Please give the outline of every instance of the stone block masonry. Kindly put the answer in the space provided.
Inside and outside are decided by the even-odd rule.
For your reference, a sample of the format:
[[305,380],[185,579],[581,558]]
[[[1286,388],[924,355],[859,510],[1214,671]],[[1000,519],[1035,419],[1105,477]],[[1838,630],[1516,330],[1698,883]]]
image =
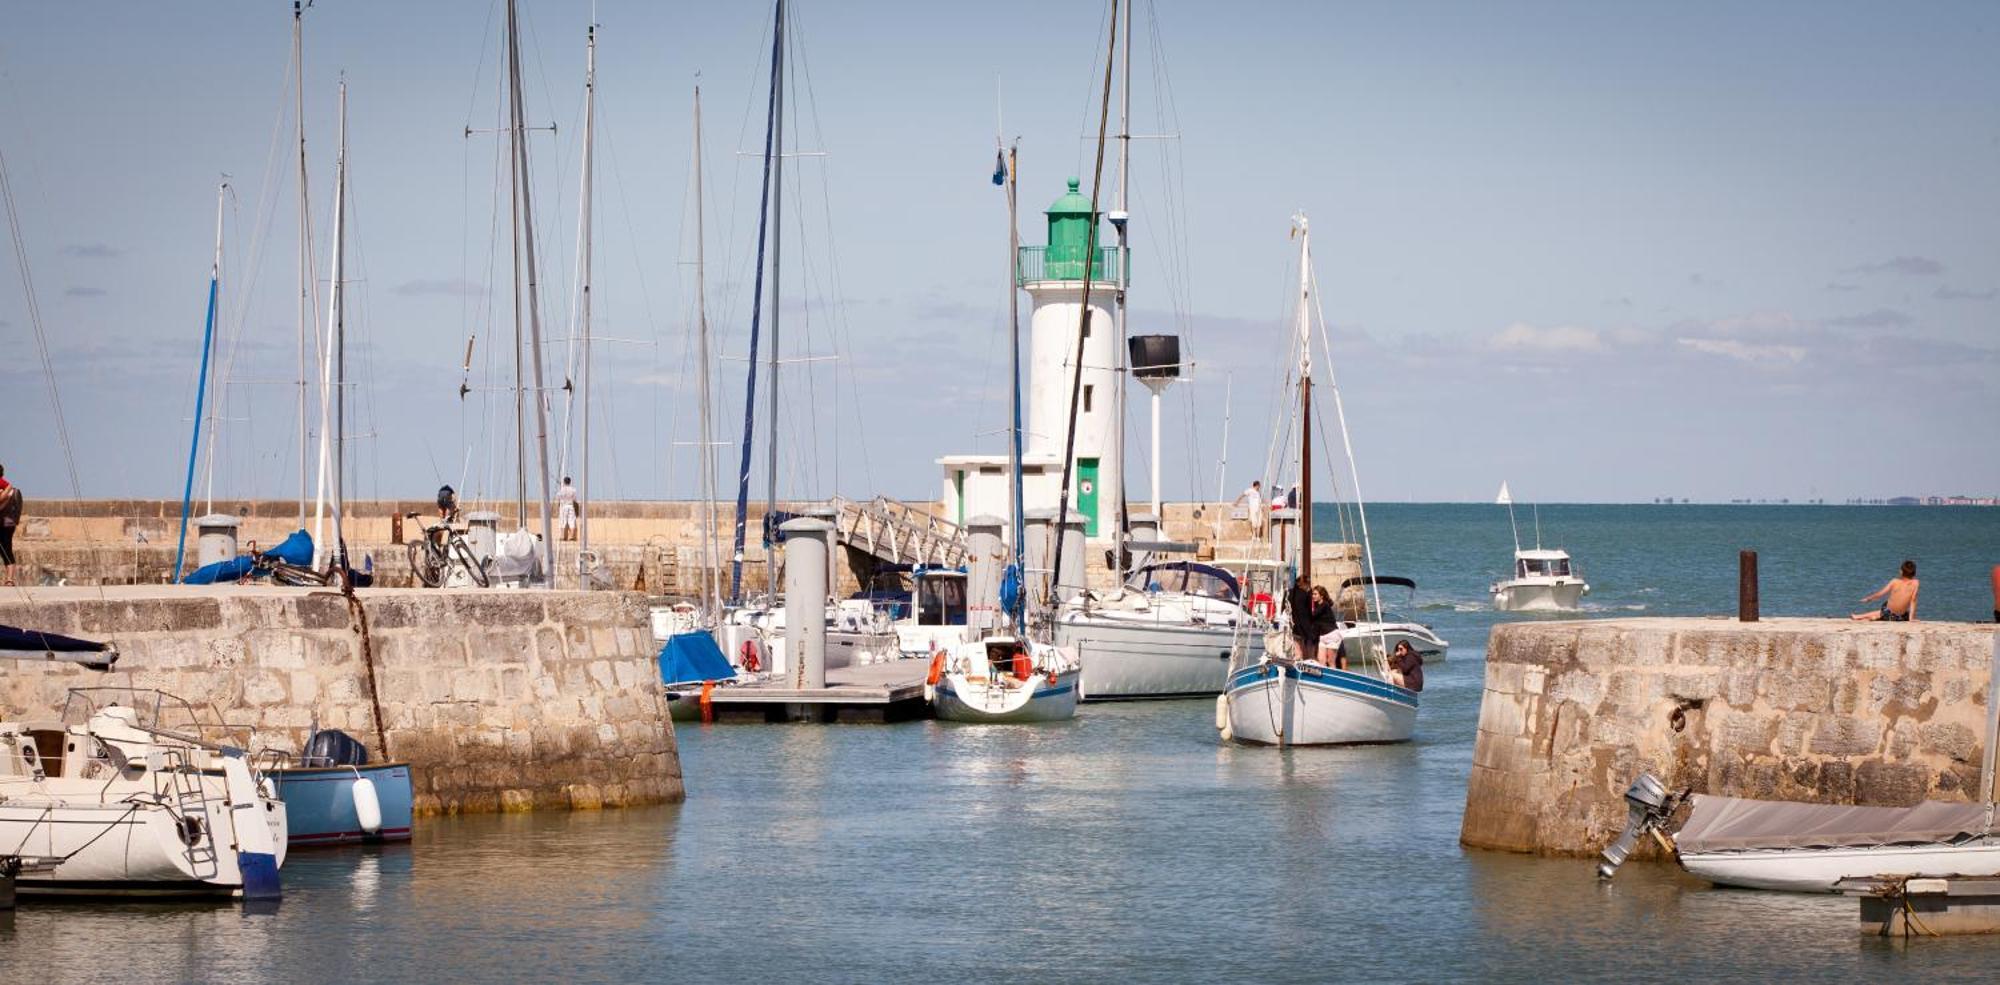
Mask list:
[[1927,622],[1892,624],[1810,619],[1733,620],[1649,618],[1501,624],[1493,629],[1460,841],[1468,846],[1548,854],[1593,855],[1621,831],[1627,818],[1622,793],[1640,771],[1651,771],[1675,791],[1842,804],[1905,805],[1926,799],[1963,801],[1978,798],[1987,739],[1987,701],[1996,630],[1992,625]]
[[313,724],[348,731],[381,757],[410,762],[419,813],[610,807],[681,800],[684,794],[677,747],[658,676],[644,597],[633,593],[382,589],[359,591],[352,600],[335,592],[269,587],[114,586],[31,589],[0,595],[0,623],[114,642],[122,656],[108,675],[61,663],[0,660],[0,712],[9,718],[54,719],[72,686],[125,686],[163,689],[248,732],[251,747],[299,750]]

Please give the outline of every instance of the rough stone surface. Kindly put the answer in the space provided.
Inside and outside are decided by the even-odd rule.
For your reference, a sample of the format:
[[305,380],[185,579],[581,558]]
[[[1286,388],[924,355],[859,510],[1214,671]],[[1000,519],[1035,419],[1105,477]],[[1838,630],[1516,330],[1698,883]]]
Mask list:
[[1977,796],[1986,740],[1987,696],[1997,630],[1991,625],[1928,622],[1890,624],[1808,619],[1776,619],[1747,624],[1731,620],[1653,618],[1578,622],[1507,623],[1493,629],[1461,839],[1472,847],[1555,854],[1596,854],[1625,826],[1624,791],[1639,770],[1652,771],[1673,790],[1830,803],[1905,805],[1925,799],[1962,800]]
[[[41,588],[0,596],[0,623],[114,642],[122,653],[114,671],[103,675],[67,663],[0,661],[0,716],[51,720],[61,713],[69,688],[78,686],[153,687],[185,698],[234,727],[247,747],[298,750],[314,722],[348,731],[377,754],[412,764],[417,807],[423,813],[606,807],[680,800],[684,794],[676,741],[658,679],[650,633],[620,631],[647,625],[645,597],[633,593],[366,589],[355,596],[368,624],[366,648],[350,601],[334,593],[282,588],[127,586],[95,588]],[[382,720],[376,721],[368,666],[371,657]]]

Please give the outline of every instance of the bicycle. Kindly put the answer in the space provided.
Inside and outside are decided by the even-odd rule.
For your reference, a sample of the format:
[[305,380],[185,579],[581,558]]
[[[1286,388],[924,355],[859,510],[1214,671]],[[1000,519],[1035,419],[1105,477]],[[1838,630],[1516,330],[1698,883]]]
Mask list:
[[[462,569],[470,580],[479,587],[489,587],[490,581],[485,566],[473,551],[462,530],[454,526],[446,519],[423,527],[423,535],[410,541],[406,547],[413,576],[425,587],[438,587],[444,584],[454,567]],[[421,523],[422,514],[413,512],[405,514],[407,518]]]

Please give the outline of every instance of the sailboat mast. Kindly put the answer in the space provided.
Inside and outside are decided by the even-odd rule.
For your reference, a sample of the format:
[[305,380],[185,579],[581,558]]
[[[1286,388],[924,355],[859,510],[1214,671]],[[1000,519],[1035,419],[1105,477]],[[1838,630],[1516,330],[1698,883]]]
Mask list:
[[711,416],[711,362],[709,328],[706,315],[705,276],[705,205],[703,185],[702,132],[700,87],[694,89],[693,127],[695,212],[697,233],[696,254],[696,286],[699,369],[699,460],[701,464],[702,496],[703,608],[712,616],[720,611],[719,571],[715,562],[715,463]]
[[1127,390],[1129,382],[1129,347],[1127,331],[1127,296],[1130,256],[1128,196],[1130,179],[1130,125],[1131,31],[1133,2],[1125,5],[1124,39],[1120,56],[1120,124],[1118,138],[1118,173],[1112,222],[1118,238],[1118,265],[1116,285],[1114,364],[1115,427],[1112,450],[1117,466],[1117,481],[1114,488],[1114,542],[1113,561],[1118,583],[1123,584],[1129,553],[1126,548],[1129,520],[1126,487]]
[[771,262],[770,306],[771,342],[768,354],[767,459],[767,502],[763,533],[767,570],[767,589],[775,595],[777,579],[772,533],[776,515],[778,463],[778,429],[782,286],[781,272],[783,215],[782,208],[784,141],[784,91],[787,54],[785,50],[786,0],[776,0],[773,78],[774,129],[771,168]]
[[216,212],[215,241],[203,337],[202,355],[198,377],[197,399],[183,501],[182,515],[174,569],[175,582],[185,581],[182,569],[188,520],[191,509],[192,488],[198,455],[208,382],[208,373],[219,291],[220,267],[222,259],[223,210],[227,186],[226,181],[218,186]]
[[588,588],[584,573],[584,560],[589,548],[589,504],[591,440],[591,396],[592,374],[591,315],[593,261],[591,234],[594,166],[595,46],[595,24],[587,31],[586,94],[583,136],[579,250],[581,275],[580,319],[582,355],[582,445],[577,502],[579,588]]
[[297,73],[295,95],[298,177],[298,211],[300,224],[298,262],[299,293],[297,327],[298,335],[297,366],[298,486],[298,527],[305,529],[306,503],[309,493],[309,472],[307,462],[309,435],[307,412],[308,404],[307,351],[308,328],[314,316],[311,245],[311,225],[305,128],[303,119],[305,66],[303,60],[302,25],[303,0],[294,0],[293,55]]
[[757,252],[752,299],[753,306],[746,373],[744,422],[739,463],[733,542],[730,596],[733,602],[741,599],[743,555],[746,538],[748,500],[754,432],[754,414],[758,368],[757,359],[764,298],[765,249],[770,223],[771,176],[774,160],[772,149],[780,109],[778,80],[783,31],[783,0],[777,0],[777,14],[774,21],[771,75],[760,200]]
[[344,303],[345,199],[347,179],[347,92],[344,80],[339,85],[339,125],[334,197],[334,232],[330,303],[329,343],[334,351],[334,413],[332,446],[331,495],[332,546],[329,555],[344,584],[349,574],[343,534],[346,382],[345,371]]
[[1009,148],[1007,163],[1007,192],[1009,231],[1006,284],[1009,294],[1012,434],[1010,443],[1011,509],[1011,539],[1017,588],[1008,613],[1016,632],[1025,632],[1024,494],[1020,348],[1019,301],[1020,288],[1016,276],[1019,251],[1019,236],[1017,216],[1018,196],[1018,147]]
[[[537,271],[534,247],[531,188],[526,147],[516,0],[508,0],[509,87],[511,108],[512,161],[517,212],[516,333],[520,331],[521,284],[525,280],[527,316],[533,388],[542,542],[540,549],[544,578],[553,579],[554,537],[548,469],[547,415],[543,403],[544,379]],[[517,516],[525,521],[525,449],[517,431],[521,478]],[[517,386],[517,425],[522,424],[522,402],[525,395]],[[517,346],[517,383],[521,374],[519,350]]]
[[1300,214],[1295,219],[1300,238],[1300,286],[1298,324],[1300,349],[1301,415],[1300,471],[1298,504],[1299,514],[1298,573],[1310,583],[1312,574],[1312,521],[1311,412],[1312,366],[1310,352],[1310,266],[1309,233],[1306,218]]

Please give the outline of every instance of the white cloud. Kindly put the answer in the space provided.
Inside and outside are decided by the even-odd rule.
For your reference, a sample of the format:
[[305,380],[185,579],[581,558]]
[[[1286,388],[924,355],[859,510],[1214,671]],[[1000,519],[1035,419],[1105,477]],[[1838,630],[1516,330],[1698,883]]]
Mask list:
[[1573,326],[1539,327],[1515,321],[1489,340],[1490,348],[1501,350],[1551,353],[1558,352],[1591,352],[1603,350],[1604,346],[1601,334],[1595,329]]
[[1803,361],[1807,351],[1804,346],[1791,345],[1748,343],[1734,339],[1723,339],[1682,337],[1677,339],[1678,343],[1697,352],[1730,358],[1753,364],[1797,364]]

